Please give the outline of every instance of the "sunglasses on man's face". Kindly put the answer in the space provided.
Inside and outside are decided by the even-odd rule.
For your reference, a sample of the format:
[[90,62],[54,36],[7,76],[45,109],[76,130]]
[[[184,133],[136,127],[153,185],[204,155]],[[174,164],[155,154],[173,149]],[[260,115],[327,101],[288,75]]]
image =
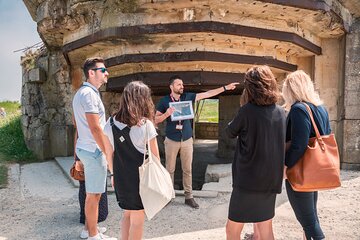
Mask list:
[[103,67],[99,67],[101,68],[96,68],[90,69],[95,71],[98,70],[99,70],[103,73],[108,72],[107,68]]

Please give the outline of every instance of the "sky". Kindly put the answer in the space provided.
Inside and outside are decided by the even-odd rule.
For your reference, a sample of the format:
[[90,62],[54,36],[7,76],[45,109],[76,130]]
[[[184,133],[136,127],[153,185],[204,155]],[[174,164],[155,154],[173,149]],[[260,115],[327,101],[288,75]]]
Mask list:
[[41,41],[36,29],[36,22],[33,21],[27,9],[22,0],[0,0],[0,76],[0,101],[8,100],[13,101],[20,101],[21,95],[22,75],[20,63],[20,58],[23,54],[22,51],[14,53],[14,51],[33,45]]

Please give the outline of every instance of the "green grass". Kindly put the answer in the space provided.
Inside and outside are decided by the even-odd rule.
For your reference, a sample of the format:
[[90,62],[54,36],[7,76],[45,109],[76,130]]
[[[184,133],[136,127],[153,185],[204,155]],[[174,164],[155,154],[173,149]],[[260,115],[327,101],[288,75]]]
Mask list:
[[20,162],[31,161],[36,160],[34,154],[25,146],[24,138],[21,127],[21,117],[20,104],[17,102],[1,102],[0,107],[4,107],[7,113],[6,117],[0,119],[0,154],[4,156],[0,158],[0,162]]
[[25,143],[24,138],[21,127],[21,115],[20,104],[17,102],[13,102],[7,101],[5,102],[0,102],[0,107],[4,107],[7,114],[5,118],[0,117],[0,186],[4,186],[7,181],[7,167],[6,167],[8,163],[15,163],[32,162],[36,160],[35,155],[27,148]]
[[219,121],[219,103],[217,99],[207,99],[204,101],[204,105],[202,107],[202,102],[197,103],[200,105],[198,109],[198,111],[199,117],[197,122],[209,122],[218,123]]
[[[19,102],[13,101],[2,101],[4,102],[0,102],[0,107],[2,107],[6,110],[7,114],[17,114],[20,110],[20,106]],[[1,121],[2,120],[4,119],[0,119],[0,123]]]

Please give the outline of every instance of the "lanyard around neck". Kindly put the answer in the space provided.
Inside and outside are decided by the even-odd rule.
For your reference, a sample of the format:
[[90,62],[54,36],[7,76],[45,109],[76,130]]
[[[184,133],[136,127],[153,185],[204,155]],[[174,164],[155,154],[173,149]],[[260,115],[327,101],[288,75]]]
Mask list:
[[[175,99],[171,93],[170,95],[170,99],[171,97],[172,102],[180,102],[181,98],[181,94],[178,100],[175,100]],[[178,123],[180,125],[182,125],[181,120],[179,120]]]
[[178,100],[175,99],[171,93],[170,95],[170,99],[171,97],[172,102],[179,102],[181,99],[181,94]]

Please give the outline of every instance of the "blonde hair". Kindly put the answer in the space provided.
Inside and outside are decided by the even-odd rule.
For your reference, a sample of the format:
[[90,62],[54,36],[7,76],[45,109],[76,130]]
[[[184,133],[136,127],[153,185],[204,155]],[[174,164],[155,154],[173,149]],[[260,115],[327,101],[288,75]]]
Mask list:
[[285,101],[285,106],[286,110],[290,110],[291,106],[297,101],[303,101],[311,103],[317,106],[323,104],[320,98],[318,93],[314,90],[314,85],[309,75],[302,70],[298,70],[289,74],[288,74],[283,84],[282,90],[282,94]]

